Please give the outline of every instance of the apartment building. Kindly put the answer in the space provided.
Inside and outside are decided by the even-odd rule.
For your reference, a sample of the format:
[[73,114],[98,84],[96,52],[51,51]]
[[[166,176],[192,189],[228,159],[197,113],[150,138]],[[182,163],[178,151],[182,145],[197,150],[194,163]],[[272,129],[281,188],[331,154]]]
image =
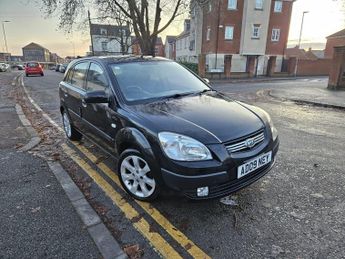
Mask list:
[[224,58],[227,54],[231,59],[231,72],[245,72],[254,73],[254,75],[263,75],[267,73],[271,65],[276,73],[281,71],[284,53],[287,43],[291,17],[292,7],[294,0],[210,0],[202,7],[203,11],[202,36],[202,47],[201,52],[206,55],[206,67],[208,72],[220,72],[224,71]]
[[190,19],[186,19],[184,22],[184,29],[182,33],[176,37],[176,59],[177,61],[190,62],[197,60],[194,53],[195,43],[190,40],[190,33],[191,35],[190,26]]
[[107,55],[120,55],[124,52],[125,53],[132,53],[131,46],[131,38],[130,33],[129,26],[122,26],[103,24],[90,24],[90,30],[92,42],[92,47],[90,47],[90,51],[89,55],[91,55],[92,49],[93,48],[94,55],[98,56]]
[[175,60],[176,58],[176,36],[173,36],[170,35],[166,36],[164,47],[165,49],[165,57],[169,59]]

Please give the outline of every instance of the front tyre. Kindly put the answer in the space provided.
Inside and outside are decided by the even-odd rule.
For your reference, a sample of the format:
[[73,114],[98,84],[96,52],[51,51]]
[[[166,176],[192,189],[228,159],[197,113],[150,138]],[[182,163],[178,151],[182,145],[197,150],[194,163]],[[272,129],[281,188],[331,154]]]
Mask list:
[[68,114],[64,111],[63,111],[62,115],[64,130],[66,135],[68,139],[75,141],[78,141],[82,139],[82,134],[77,131],[73,126],[70,121]]
[[127,149],[122,153],[118,162],[118,172],[120,181],[123,187],[130,195],[136,199],[144,201],[151,201],[157,198],[160,189],[158,183],[157,179],[154,177],[154,173],[152,171],[153,166],[150,165],[139,151],[132,149]]

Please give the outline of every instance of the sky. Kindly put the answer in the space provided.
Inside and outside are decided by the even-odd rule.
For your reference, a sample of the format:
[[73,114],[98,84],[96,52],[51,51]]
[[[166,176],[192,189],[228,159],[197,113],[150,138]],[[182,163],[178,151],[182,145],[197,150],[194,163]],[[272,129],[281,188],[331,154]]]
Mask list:
[[[58,30],[58,17],[45,18],[43,13],[35,0],[0,0],[0,21],[10,20],[10,22],[4,24],[6,33],[9,52],[13,55],[22,55],[22,48],[31,42],[35,42],[58,54],[63,57],[76,55],[84,55],[88,50],[90,44],[90,40],[87,31],[75,31],[70,34],[66,34],[62,31]],[[345,10],[342,11],[340,1],[342,0],[297,0],[294,4],[291,22],[289,38],[289,46],[293,46],[297,44],[300,30],[303,11],[310,11],[305,16],[302,38],[302,47],[307,48],[311,46],[314,49],[322,49],[326,41],[325,37],[342,29],[345,28]],[[165,35],[175,35],[182,31],[182,17],[169,27],[162,35],[164,41]],[[2,28],[1,30],[0,45],[0,52],[4,51],[5,47]]]

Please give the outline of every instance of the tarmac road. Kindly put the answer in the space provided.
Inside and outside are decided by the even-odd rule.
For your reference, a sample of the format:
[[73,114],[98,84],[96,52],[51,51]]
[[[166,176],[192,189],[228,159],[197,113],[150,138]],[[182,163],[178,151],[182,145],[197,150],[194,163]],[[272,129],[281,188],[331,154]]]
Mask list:
[[[115,183],[105,176],[104,167],[100,167],[100,163],[94,164],[85,171],[96,170],[139,214],[141,218],[127,218],[128,209],[103,194],[102,190],[106,190],[104,183],[95,181],[91,189],[94,199],[109,209],[108,213],[119,233],[116,237],[121,244],[138,243],[144,251],[144,258],[158,258],[157,250],[162,254],[174,251],[184,257],[207,255],[216,258],[247,258],[270,257],[299,258],[338,258],[345,257],[345,161],[344,157],[345,127],[344,111],[332,109],[298,105],[291,102],[285,102],[266,96],[263,90],[281,88],[288,89],[294,87],[312,87],[318,84],[326,84],[326,79],[322,78],[304,79],[254,83],[216,84],[215,88],[241,100],[257,105],[270,113],[279,132],[281,144],[276,166],[270,173],[254,184],[232,195],[232,206],[222,204],[219,199],[200,202],[194,202],[178,196],[166,194],[149,208],[128,198]],[[62,78],[62,74],[47,70],[44,77],[32,77],[24,79],[24,83],[35,102],[50,116],[61,125],[59,114],[58,83]],[[92,159],[92,155],[105,158],[101,162],[114,171],[115,161],[86,141],[84,143],[90,152],[82,154],[75,146],[71,146],[83,160]],[[164,242],[159,237],[152,235],[145,235],[141,223],[142,218],[150,224],[150,233],[158,233]],[[187,239],[180,239],[171,230],[171,226],[183,233]],[[157,213],[161,213],[162,218],[157,218]]]

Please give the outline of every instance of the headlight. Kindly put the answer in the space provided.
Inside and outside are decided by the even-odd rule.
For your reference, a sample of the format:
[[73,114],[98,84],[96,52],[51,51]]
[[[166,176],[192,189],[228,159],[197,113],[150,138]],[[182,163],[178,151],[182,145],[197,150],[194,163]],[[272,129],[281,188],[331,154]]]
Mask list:
[[158,134],[159,140],[163,150],[168,157],[174,160],[183,161],[192,161],[209,160],[213,158],[210,152],[207,147],[198,141],[192,138],[186,136],[168,132],[162,132]]
[[273,141],[275,141],[278,135],[277,129],[275,127],[271,118],[269,114],[266,113],[267,119],[268,119],[268,123],[270,127],[272,135]]

